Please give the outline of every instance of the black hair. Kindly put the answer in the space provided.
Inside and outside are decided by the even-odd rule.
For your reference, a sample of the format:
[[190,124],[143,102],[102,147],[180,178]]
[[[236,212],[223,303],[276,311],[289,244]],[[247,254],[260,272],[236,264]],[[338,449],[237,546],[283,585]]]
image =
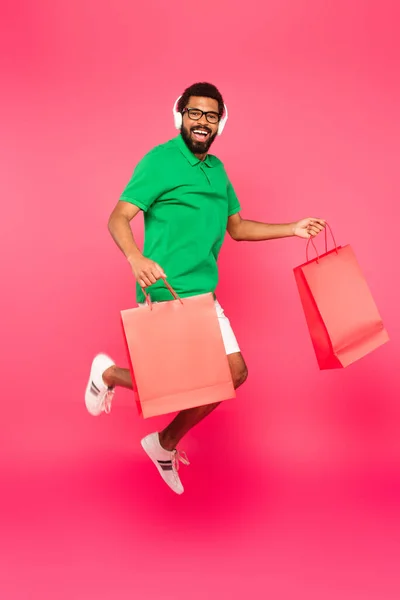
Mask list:
[[201,83],[196,83],[185,89],[178,103],[177,108],[178,112],[182,113],[187,104],[189,99],[191,96],[204,97],[215,99],[218,103],[218,111],[221,118],[224,112],[224,103],[223,98],[221,94],[217,88],[212,84],[204,82],[199,82]]

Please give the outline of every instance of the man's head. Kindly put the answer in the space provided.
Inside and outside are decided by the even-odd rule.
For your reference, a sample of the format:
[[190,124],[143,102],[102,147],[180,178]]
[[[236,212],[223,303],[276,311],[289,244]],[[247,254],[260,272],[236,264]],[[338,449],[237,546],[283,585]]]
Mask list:
[[214,85],[207,83],[196,83],[185,90],[177,105],[177,109],[182,115],[182,124],[181,133],[184,140],[189,149],[195,154],[200,156],[206,154],[217,135],[219,123],[224,111],[224,102],[222,96],[218,90]]

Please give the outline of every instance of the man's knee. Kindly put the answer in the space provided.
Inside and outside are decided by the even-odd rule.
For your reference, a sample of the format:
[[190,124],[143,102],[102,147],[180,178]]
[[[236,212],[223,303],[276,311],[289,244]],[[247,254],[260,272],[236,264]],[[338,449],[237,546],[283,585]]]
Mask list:
[[246,380],[248,376],[248,370],[246,365],[244,365],[234,373],[233,377],[233,381],[235,389],[239,388],[242,384],[243,385]]

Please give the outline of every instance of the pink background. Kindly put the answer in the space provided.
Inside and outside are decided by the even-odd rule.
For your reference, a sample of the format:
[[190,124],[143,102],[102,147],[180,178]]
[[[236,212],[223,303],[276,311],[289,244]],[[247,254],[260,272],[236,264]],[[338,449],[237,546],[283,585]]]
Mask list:
[[[193,3],[74,0],[40,1],[3,3],[0,24],[1,94],[0,98],[2,231],[1,353],[2,405],[0,430],[0,598],[64,600],[154,598],[181,600],[232,598],[391,600],[399,598],[400,503],[399,369],[399,209],[399,9],[396,1],[249,0],[239,5],[226,1]],[[391,337],[390,343],[343,372],[318,371],[291,269],[304,260],[304,243],[294,240],[245,245],[227,241],[222,253],[219,297],[232,321],[251,373],[248,382],[238,395],[190,433],[182,445],[193,464],[181,473],[187,491],[181,498],[171,494],[141,452],[139,438],[167,420],[139,421],[129,392],[118,393],[111,416],[94,419],[84,412],[83,393],[92,356],[102,350],[126,365],[118,311],[134,305],[134,284],[130,271],[107,232],[107,218],[136,163],[147,150],[175,135],[170,108],[185,86],[202,79],[213,81],[223,92],[231,114],[225,132],[212,149],[223,160],[243,204],[243,216],[277,223],[317,214],[329,220],[340,243],[352,243]],[[143,238],[140,220],[133,226],[138,239]]]

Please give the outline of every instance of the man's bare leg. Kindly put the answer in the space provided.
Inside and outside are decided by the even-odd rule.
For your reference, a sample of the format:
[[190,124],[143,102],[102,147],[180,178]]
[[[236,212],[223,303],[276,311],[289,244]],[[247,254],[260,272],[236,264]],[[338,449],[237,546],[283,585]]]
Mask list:
[[[179,442],[190,429],[196,425],[215,409],[221,403],[217,403],[209,404],[204,406],[196,407],[180,411],[170,424],[159,434],[160,443],[163,448],[170,451],[175,449]],[[235,353],[228,356],[229,364],[235,389],[244,383],[247,377],[247,368],[241,353]]]
[[121,368],[114,365],[106,370],[103,374],[103,378],[104,382],[107,386],[111,388],[118,387],[123,387],[128,389],[132,389],[132,380],[130,370],[125,368]]

